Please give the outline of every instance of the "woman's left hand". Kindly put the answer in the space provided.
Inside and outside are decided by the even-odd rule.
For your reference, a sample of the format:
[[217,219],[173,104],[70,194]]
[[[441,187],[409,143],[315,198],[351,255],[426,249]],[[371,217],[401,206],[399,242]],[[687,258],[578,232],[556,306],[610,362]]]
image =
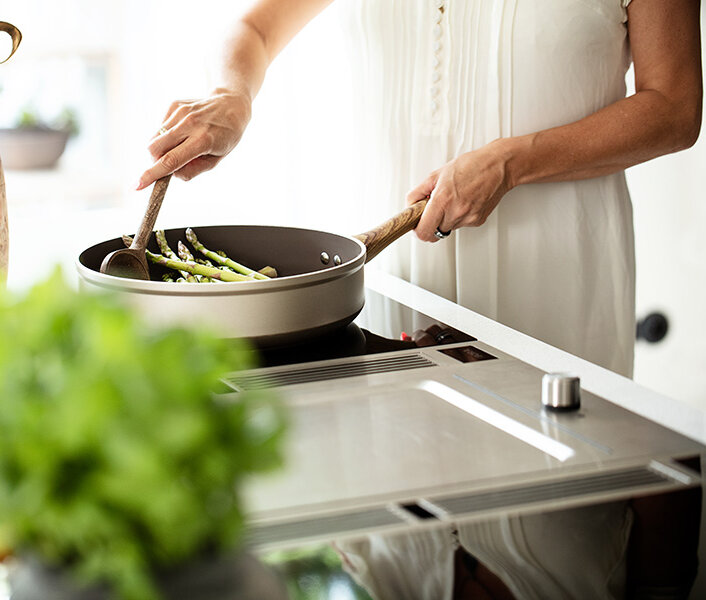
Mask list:
[[419,185],[407,194],[407,204],[409,205],[428,197],[429,201],[418,225],[415,231],[420,240],[432,242],[439,240],[434,231],[450,232],[455,229],[468,226],[476,227],[482,225],[506,193],[512,188],[508,171],[509,154],[504,140],[500,139],[474,151],[463,154],[432,173]]

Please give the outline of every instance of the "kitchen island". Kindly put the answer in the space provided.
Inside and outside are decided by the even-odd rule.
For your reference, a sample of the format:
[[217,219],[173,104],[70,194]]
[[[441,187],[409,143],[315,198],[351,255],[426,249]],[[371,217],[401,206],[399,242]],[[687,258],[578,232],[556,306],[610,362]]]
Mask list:
[[[683,539],[698,529],[698,509],[694,512],[701,484],[698,465],[684,460],[702,454],[706,437],[705,417],[695,409],[644,388],[627,379],[522,334],[382,272],[366,270],[366,307],[346,333],[315,345],[315,352],[301,347],[289,354],[265,352],[266,366],[227,378],[235,400],[240,390],[276,386],[291,409],[292,423],[285,471],[254,483],[247,496],[253,524],[250,543],[260,552],[335,543],[342,548],[359,548],[362,539],[391,540],[458,529],[466,532],[489,527],[503,528],[514,522],[546,524],[559,553],[580,556],[583,546],[590,548],[595,510],[632,505],[636,516],[644,499],[662,499],[689,498],[689,510],[674,510],[682,520],[671,528],[680,534],[663,544],[674,555],[695,555],[694,537]],[[580,378],[580,406],[573,410],[552,410],[542,405],[542,379],[546,373],[569,373]],[[436,342],[419,347],[405,335],[426,327]],[[589,514],[589,521],[553,530],[553,523],[572,523],[573,515]],[[597,534],[612,535],[609,529]]]

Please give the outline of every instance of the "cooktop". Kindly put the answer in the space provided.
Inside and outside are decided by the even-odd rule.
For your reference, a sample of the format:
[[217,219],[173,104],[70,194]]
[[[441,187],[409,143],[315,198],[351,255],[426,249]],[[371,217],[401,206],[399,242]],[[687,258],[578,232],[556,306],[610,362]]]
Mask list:
[[[425,347],[478,341],[472,335],[454,328],[371,290],[366,290],[366,302],[363,310],[354,322],[336,331],[298,343],[273,348],[269,347],[258,349],[259,363],[264,367],[275,366],[414,349]],[[468,344],[444,351],[461,362],[488,360],[495,357]],[[390,315],[396,316],[389,320]]]

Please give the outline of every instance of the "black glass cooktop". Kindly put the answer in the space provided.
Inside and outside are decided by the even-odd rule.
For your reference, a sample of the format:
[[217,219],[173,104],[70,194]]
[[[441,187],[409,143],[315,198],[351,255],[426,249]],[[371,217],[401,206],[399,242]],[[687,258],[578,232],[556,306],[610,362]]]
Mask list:
[[[366,290],[366,304],[361,314],[355,321],[340,329],[325,335],[307,340],[303,343],[279,348],[260,349],[260,366],[276,366],[410,349],[428,346],[456,344],[460,342],[472,342],[477,340],[470,334],[450,327],[410,308],[370,290]],[[479,349],[469,345],[450,349],[444,352],[462,362],[471,362],[495,358]]]

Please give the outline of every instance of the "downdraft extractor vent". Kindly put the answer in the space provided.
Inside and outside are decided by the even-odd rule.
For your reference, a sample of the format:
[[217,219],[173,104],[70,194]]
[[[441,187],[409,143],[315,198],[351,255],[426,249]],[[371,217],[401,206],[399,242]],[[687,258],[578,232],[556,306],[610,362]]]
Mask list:
[[279,544],[308,538],[327,537],[332,538],[343,533],[358,532],[365,532],[382,527],[403,524],[405,521],[385,508],[372,509],[330,516],[323,516],[294,521],[259,526],[255,525],[250,532],[247,541],[254,546],[262,546],[279,543]]
[[359,536],[374,531],[400,532],[438,524],[461,523],[472,518],[483,519],[514,511],[545,509],[556,509],[558,504],[579,500],[586,504],[631,497],[657,490],[680,489],[696,484],[694,480],[665,465],[652,462],[652,466],[643,466],[600,474],[574,476],[566,479],[518,486],[499,490],[482,491],[443,497],[428,496],[415,502],[395,503],[331,515],[308,515],[300,519],[282,522],[254,524],[248,535],[248,542],[255,547],[295,547],[305,541],[325,541],[345,537]]
[[582,497],[590,495],[620,492],[631,489],[648,487],[673,482],[664,474],[642,467],[633,469],[568,479],[518,487],[511,489],[476,493],[453,497],[432,499],[433,504],[451,515],[459,515],[475,513],[506,507],[512,507]]
[[226,383],[241,391],[252,389],[283,386],[339,379],[351,377],[432,367],[437,366],[436,363],[419,353],[413,353],[375,358],[355,359],[333,364],[328,364],[312,367],[296,366],[281,370],[274,371],[266,369],[249,373],[235,373],[225,379]]

